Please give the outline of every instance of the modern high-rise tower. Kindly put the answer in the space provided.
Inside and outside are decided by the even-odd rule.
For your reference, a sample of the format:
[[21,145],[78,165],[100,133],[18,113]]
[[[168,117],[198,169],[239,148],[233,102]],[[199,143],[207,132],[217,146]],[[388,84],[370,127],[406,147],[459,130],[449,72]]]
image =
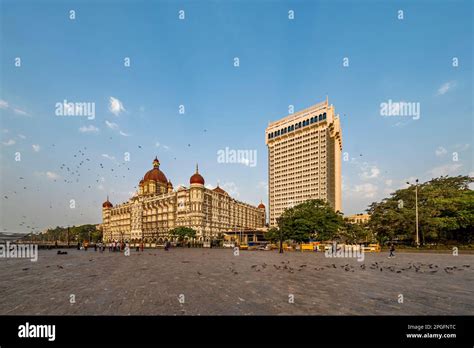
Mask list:
[[330,203],[336,211],[341,211],[341,166],[342,136],[339,115],[335,114],[334,106],[329,104],[327,99],[325,101],[271,123],[266,127],[266,142],[268,149],[269,197],[270,226],[275,226],[278,218],[286,208],[296,205],[310,199],[322,199]]

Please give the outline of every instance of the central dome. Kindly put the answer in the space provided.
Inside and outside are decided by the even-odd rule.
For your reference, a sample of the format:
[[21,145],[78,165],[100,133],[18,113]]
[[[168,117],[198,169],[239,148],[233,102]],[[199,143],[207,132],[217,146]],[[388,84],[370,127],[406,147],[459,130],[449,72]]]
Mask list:
[[196,165],[196,172],[191,176],[190,180],[190,184],[197,184],[204,185],[205,183],[204,178],[199,174],[198,169],[198,165]]
[[160,182],[164,184],[168,184],[168,180],[165,175],[159,168],[160,163],[159,162],[156,156],[153,162],[153,166],[154,168],[147,172],[144,177],[144,181],[152,180]]

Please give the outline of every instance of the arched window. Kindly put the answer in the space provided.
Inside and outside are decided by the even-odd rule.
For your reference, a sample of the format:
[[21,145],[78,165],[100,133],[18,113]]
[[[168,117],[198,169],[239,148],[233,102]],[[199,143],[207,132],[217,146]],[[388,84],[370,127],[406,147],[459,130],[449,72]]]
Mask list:
[[326,119],[326,113],[323,113],[323,119]]
[[299,122],[298,127],[299,128],[303,127],[302,126],[302,122]]
[[322,119],[322,114],[320,114],[319,117],[319,121],[323,120]]

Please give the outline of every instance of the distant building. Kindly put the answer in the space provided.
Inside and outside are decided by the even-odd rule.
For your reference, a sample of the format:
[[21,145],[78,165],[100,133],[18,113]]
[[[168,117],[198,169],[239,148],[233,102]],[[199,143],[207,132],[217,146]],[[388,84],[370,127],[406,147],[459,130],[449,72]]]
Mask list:
[[266,142],[268,149],[269,195],[269,218],[270,226],[275,226],[278,218],[287,208],[311,199],[321,199],[330,203],[335,211],[341,211],[341,165],[342,135],[339,117],[336,113],[333,105],[329,105],[327,99],[325,101],[271,123],[266,127]]
[[254,230],[264,227],[266,219],[265,205],[261,204],[257,207],[234,199],[218,185],[213,189],[209,189],[204,186],[205,182],[196,165],[196,171],[190,178],[190,188],[180,187],[175,191],[171,182],[159,168],[160,164],[156,157],[152,169],[148,171],[139,183],[138,193],[126,202],[115,206],[108,200],[102,204],[102,215],[103,221],[100,227],[102,229],[104,241],[120,241],[161,243],[172,239],[169,234],[170,229],[182,226],[192,228],[197,231],[196,241],[209,241],[228,231],[245,230]]
[[361,213],[360,214],[350,215],[345,217],[350,223],[359,224],[363,224],[367,223],[370,219],[370,215],[369,214],[365,214]]

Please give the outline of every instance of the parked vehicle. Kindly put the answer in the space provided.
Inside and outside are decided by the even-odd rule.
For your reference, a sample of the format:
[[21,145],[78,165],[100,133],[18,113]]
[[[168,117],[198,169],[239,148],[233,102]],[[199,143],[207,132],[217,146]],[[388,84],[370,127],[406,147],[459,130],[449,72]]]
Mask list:
[[368,246],[364,246],[363,248],[364,252],[381,252],[381,248],[380,244],[376,243],[372,243],[374,244],[368,244]]

